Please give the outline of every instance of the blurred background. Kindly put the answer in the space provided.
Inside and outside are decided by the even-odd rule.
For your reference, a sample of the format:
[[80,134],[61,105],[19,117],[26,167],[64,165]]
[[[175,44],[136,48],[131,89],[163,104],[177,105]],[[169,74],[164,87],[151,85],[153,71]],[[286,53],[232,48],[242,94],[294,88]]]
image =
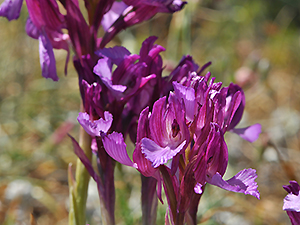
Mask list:
[[[150,20],[120,33],[109,45],[121,44],[134,53],[138,53],[142,41],[150,35],[158,36],[156,43],[165,47],[166,51],[162,54],[166,68],[164,73],[168,74],[168,68],[174,68],[184,54],[190,54],[200,66],[211,60],[210,70],[217,81],[221,81],[226,85],[233,81],[243,87],[246,97],[246,109],[240,127],[260,122],[263,131],[258,140],[252,144],[244,141],[235,134],[226,134],[229,151],[229,166],[224,178],[229,178],[242,169],[251,167],[257,169],[259,190],[261,194],[261,200],[241,194],[232,193],[207,185],[199,207],[199,223],[206,225],[220,224],[241,225],[289,224],[289,219],[282,209],[283,199],[286,194],[281,185],[287,185],[291,179],[300,181],[300,62],[300,1],[290,0],[254,0],[250,1],[230,0],[190,0],[183,11],[170,15],[159,14]],[[71,61],[68,66],[68,76],[64,75],[66,51],[55,51],[59,81],[55,82],[42,78],[38,53],[38,41],[27,36],[24,29],[27,16],[26,8],[23,7],[20,20],[9,22],[4,18],[0,18],[0,224],[6,225],[19,224],[29,224],[31,212],[39,225],[68,224],[68,197],[67,168],[69,163],[77,163],[70,140],[66,135],[67,131],[77,139],[79,127],[76,119],[80,106],[80,100],[77,77]],[[140,177],[136,170],[118,165],[116,171],[116,224],[141,224],[140,193]],[[99,202],[95,184],[91,181],[87,211],[89,225],[101,224]],[[159,205],[157,224],[164,224],[164,216],[167,205]],[[132,144],[128,143],[129,147],[133,148]]]

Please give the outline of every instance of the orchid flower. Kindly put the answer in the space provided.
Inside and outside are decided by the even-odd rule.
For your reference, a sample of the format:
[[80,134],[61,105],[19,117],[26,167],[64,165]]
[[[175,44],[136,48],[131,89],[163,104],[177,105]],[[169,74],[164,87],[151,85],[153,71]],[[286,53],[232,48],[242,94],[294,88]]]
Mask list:
[[196,73],[191,73],[189,79],[183,85],[173,81],[175,93],[178,99],[182,99],[184,103],[186,112],[186,118],[187,122],[192,123],[190,127],[190,131],[194,132],[194,144],[189,154],[190,162],[194,164],[194,171],[197,184],[194,191],[199,194],[203,192],[199,188],[208,183],[218,186],[227,190],[249,194],[259,198],[259,194],[257,190],[257,184],[253,181],[257,177],[254,169],[243,170],[230,180],[226,181],[222,179],[227,167],[228,157],[228,150],[224,138],[224,134],[231,123],[238,116],[234,123],[239,122],[244,105],[241,105],[241,93],[236,91],[232,97],[228,93],[228,89],[232,90],[232,83],[229,87],[221,88],[222,83],[214,83],[214,78],[207,84],[210,74],[200,78]]
[[[241,119],[244,110],[245,102],[245,98],[244,93],[239,86],[231,83],[228,87],[221,88],[222,83],[213,83],[214,77],[208,85],[207,82],[210,76],[210,72],[204,77],[198,76],[196,72],[191,72],[185,84],[181,84],[173,81],[176,96],[184,101],[186,109],[187,119],[192,122],[197,114],[198,106],[203,106],[206,99],[210,99],[214,105],[214,109],[212,121],[216,122],[221,126],[224,133],[227,131],[231,131],[237,134],[244,139],[250,142],[254,142],[258,137],[261,132],[261,125],[257,124],[244,128],[235,128]],[[199,129],[201,123],[197,125]]]
[[166,97],[164,97],[155,102],[153,106],[153,110],[149,120],[150,136],[142,139],[141,142],[142,153],[145,154],[145,157],[152,162],[152,166],[155,168],[163,164],[167,163],[168,160],[173,159],[172,166],[172,170],[174,174],[177,168],[179,161],[179,155],[183,153],[185,149],[189,142],[189,132],[185,122],[185,115],[183,105],[175,97],[171,92],[167,104]]
[[90,118],[88,114],[86,113],[79,113],[78,120],[78,121],[88,134],[94,137],[96,136],[100,136],[101,132],[107,133],[111,126],[113,120],[112,116],[108,111],[104,112],[104,120],[101,118],[97,120],[93,121],[90,121]]

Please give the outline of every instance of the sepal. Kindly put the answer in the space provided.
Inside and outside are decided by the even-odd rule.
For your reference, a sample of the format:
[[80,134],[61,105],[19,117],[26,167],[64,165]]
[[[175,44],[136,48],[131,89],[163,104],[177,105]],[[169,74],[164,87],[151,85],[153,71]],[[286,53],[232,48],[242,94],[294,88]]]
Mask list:
[[235,128],[231,130],[232,132],[237,134],[242,138],[247,141],[252,142],[256,141],[258,139],[259,135],[261,132],[261,125],[259,124],[255,124],[244,128]]
[[52,79],[54,81],[58,81],[59,78],[58,78],[56,70],[56,63],[53,50],[53,47],[46,33],[47,32],[41,32],[38,39],[39,41],[39,47],[40,63],[42,71],[42,75],[43,77]]
[[223,180],[222,176],[218,173],[217,173],[210,179],[206,181],[211,184],[219,187],[226,190],[236,192],[252,195],[258,199],[260,199],[260,194],[258,190],[257,189],[258,186],[255,180],[257,177],[256,170],[249,168],[250,169],[245,169],[236,174],[235,176],[228,180],[227,181]]
[[130,159],[126,150],[126,145],[124,141],[123,136],[121,133],[114,132],[111,134],[107,135],[103,134],[101,135],[104,147],[109,156],[110,156],[114,159],[122,164],[132,167],[137,168],[137,164],[132,162],[132,160]]
[[18,19],[20,15],[21,7],[22,9],[23,0],[5,0],[0,6],[0,16],[5,17],[9,20],[9,21]]

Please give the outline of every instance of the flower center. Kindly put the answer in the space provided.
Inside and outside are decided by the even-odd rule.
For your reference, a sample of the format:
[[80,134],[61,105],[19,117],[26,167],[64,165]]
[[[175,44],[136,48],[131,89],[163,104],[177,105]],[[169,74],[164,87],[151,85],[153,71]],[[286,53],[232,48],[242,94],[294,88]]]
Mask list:
[[176,119],[174,119],[172,125],[172,137],[175,138],[179,132],[180,131],[180,127],[179,124],[178,124]]

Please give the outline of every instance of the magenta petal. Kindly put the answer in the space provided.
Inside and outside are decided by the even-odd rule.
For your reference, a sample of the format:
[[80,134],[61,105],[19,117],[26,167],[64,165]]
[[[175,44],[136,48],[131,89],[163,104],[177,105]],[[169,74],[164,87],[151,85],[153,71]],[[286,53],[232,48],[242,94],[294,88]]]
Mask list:
[[173,158],[176,154],[180,152],[185,145],[186,144],[186,140],[181,143],[177,148],[173,149],[172,149],[168,146],[164,147],[164,148],[159,146],[153,141],[147,138],[143,138],[141,141],[142,154],[143,153],[144,153],[146,158],[150,161],[152,162],[152,166],[155,168],[159,166],[160,165],[167,163],[168,160]]
[[136,141],[138,144],[141,140],[143,138],[147,136],[149,132],[149,107],[147,107],[140,112],[140,116],[138,122],[137,133],[137,137]]
[[140,142],[142,138],[146,137],[149,132],[149,117],[148,119],[149,113],[149,107],[146,107],[140,114],[140,116],[138,122],[136,143],[136,147],[133,153],[133,161],[138,165],[138,169],[144,176],[149,177],[151,176],[159,180],[160,178],[158,170],[152,167],[152,162],[151,162],[145,158],[145,156],[141,151],[141,144]]
[[28,35],[29,36],[35,39],[38,39],[39,37],[39,33],[40,33],[37,27],[35,26],[29,16],[26,22],[25,28],[26,32]]
[[106,135],[102,135],[102,139],[104,147],[107,153],[114,159],[122,164],[132,167],[137,168],[137,167],[136,163],[133,163],[131,159],[130,159],[126,150],[126,145],[124,141],[123,136],[121,133],[113,132],[112,134]]
[[220,127],[216,124],[215,123],[211,123],[211,130],[209,134],[209,141],[207,147],[206,153],[207,171],[207,175],[208,173],[211,177],[212,176],[217,172],[222,176],[223,176],[226,170],[228,162],[228,151],[226,143],[224,139],[224,137]]
[[0,16],[5,17],[10,21],[16,19],[18,19],[20,14],[21,9],[23,2],[23,0],[5,0],[0,6]]
[[244,128],[237,128],[230,130],[233,132],[237,134],[244,139],[250,142],[253,142],[257,140],[261,131],[261,125],[259,124],[254,124],[254,125]]
[[117,65],[118,65],[124,60],[125,56],[129,56],[131,54],[125,47],[121,46],[115,46],[112,48],[107,48],[101,49],[97,51],[96,50],[96,54],[109,58],[111,61],[113,63]]
[[165,12],[163,13],[173,12],[171,13],[178,11],[182,9],[183,7],[187,2],[184,2],[180,0],[124,0],[124,1],[127,5],[131,5],[135,6],[144,5],[150,7],[150,6],[157,7],[158,12]]
[[293,211],[300,212],[300,196],[298,192],[298,195],[294,195],[293,193],[289,193],[284,199],[283,210],[289,211]]
[[59,78],[58,77],[56,71],[56,64],[53,49],[52,45],[50,41],[45,32],[41,32],[39,38],[39,51],[40,63],[42,71],[42,76],[46,78],[50,78],[54,81],[58,81]]
[[[237,111],[241,105],[243,96],[242,93],[243,92],[238,91],[233,94],[233,95],[226,98],[226,105],[225,109],[227,108],[225,115],[226,120],[225,127],[227,127],[225,131],[233,128],[232,123],[233,125],[232,120],[239,117],[235,117]],[[237,114],[240,116],[242,116],[242,114]]]
[[99,59],[96,65],[93,70],[93,72],[99,76],[102,80],[104,79],[111,80],[112,73],[111,72],[112,68],[112,64],[110,59],[106,57],[104,58]]
[[101,23],[104,30],[105,31],[107,31],[111,26],[119,17],[128,6],[123,2],[121,0],[120,2],[116,1],[117,2],[114,2],[110,10],[104,15],[102,20]]
[[99,59],[97,65],[94,67],[93,72],[99,76],[108,89],[109,89],[113,92],[115,96],[120,97],[127,87],[122,85],[114,85],[112,82],[112,75],[111,70],[112,66],[111,62],[109,58],[105,57],[106,58]]
[[66,17],[65,15],[66,23],[66,24],[68,28],[68,33],[72,42],[74,48],[79,58],[83,55],[85,55],[89,48],[90,50],[91,48],[91,42],[90,44],[91,38],[90,29],[85,20],[85,19],[82,14],[79,7],[78,1],[65,1],[65,8],[67,12]]
[[298,182],[293,180],[289,182],[291,184],[289,185],[284,185],[283,188],[289,193],[293,193],[294,195],[298,195],[300,191],[300,187],[298,183],[296,183]]
[[229,130],[233,129],[240,121],[242,117],[245,106],[245,95],[242,89],[242,88],[235,84],[231,83],[230,84],[228,87],[228,90],[226,100],[227,103],[225,104],[231,104],[231,103],[230,99],[236,94],[234,93],[240,92],[241,101],[237,109],[235,111],[234,109],[234,114],[230,123],[228,129]]
[[260,195],[257,189],[257,183],[254,181],[257,177],[256,170],[249,168],[251,169],[245,169],[236,174],[235,176],[228,180],[227,181],[223,180],[222,176],[218,173],[215,174],[211,179],[206,181],[211,184],[219,187],[226,190],[236,192],[247,194],[249,194],[259,199]]
[[189,120],[187,121],[192,121],[194,120],[195,110],[195,90],[192,88],[184,86],[182,84],[175,82],[173,82],[173,86],[175,91],[175,94],[179,99],[183,99],[184,101],[186,113],[186,118]]
[[137,168],[139,172],[143,174],[144,176],[149,177],[151,176],[159,180],[159,173],[157,169],[152,167],[152,162],[151,162],[145,158],[145,156],[141,151],[141,146],[139,142],[136,147],[133,153],[133,160],[137,165],[138,168]]
[[300,212],[300,188],[299,184],[295,181],[290,181],[290,185],[286,185],[282,187],[289,193],[286,197],[285,197],[283,206],[283,210],[289,211],[293,211]]
[[[60,13],[59,6],[56,0],[47,0],[45,1],[40,1],[40,5],[39,5],[42,17],[47,28],[48,28],[54,31],[58,31],[62,29],[62,28],[66,28],[65,25],[65,16]],[[32,12],[31,10],[31,12],[29,11],[31,14]]]
[[86,113],[82,113],[80,112],[78,117],[77,118],[78,121],[88,134],[94,137],[95,136],[100,136],[100,132],[108,133],[106,132],[110,129],[113,119],[112,115],[109,112],[105,111],[104,114],[104,121],[101,117],[99,120],[92,121],[90,120],[90,116]]

